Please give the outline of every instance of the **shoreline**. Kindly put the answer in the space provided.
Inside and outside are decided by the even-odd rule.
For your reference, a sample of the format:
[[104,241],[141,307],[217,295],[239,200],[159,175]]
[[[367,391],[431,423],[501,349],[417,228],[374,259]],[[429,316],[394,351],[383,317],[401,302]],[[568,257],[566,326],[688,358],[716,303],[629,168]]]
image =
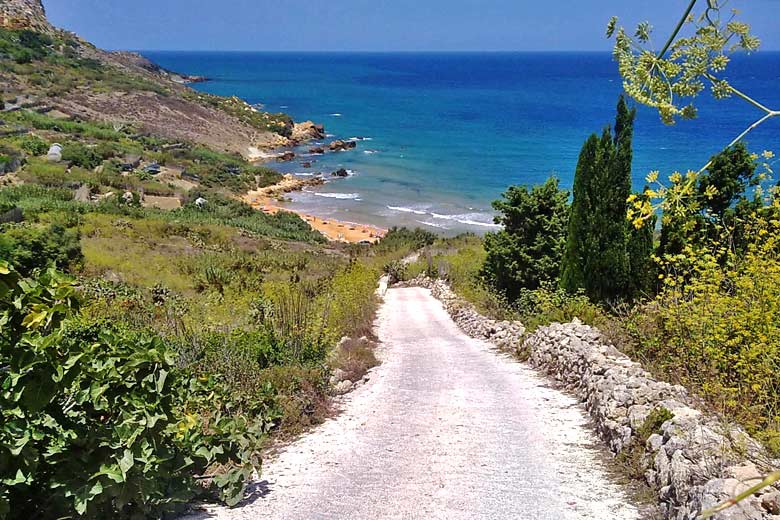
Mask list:
[[324,184],[323,178],[299,179],[288,173],[279,183],[246,193],[241,199],[254,209],[270,215],[280,212],[287,212],[296,214],[327,239],[334,242],[351,243],[376,243],[387,234],[388,230],[377,226],[322,217],[280,205],[276,199],[281,195],[295,191],[299,191],[308,186],[316,186]]

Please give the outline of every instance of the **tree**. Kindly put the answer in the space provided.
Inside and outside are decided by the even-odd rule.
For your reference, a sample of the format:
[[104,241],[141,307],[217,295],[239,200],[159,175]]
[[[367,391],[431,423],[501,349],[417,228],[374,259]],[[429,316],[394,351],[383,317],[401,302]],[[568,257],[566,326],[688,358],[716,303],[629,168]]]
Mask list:
[[628,199],[631,194],[631,175],[633,127],[636,111],[629,108],[622,95],[618,103],[614,135],[608,127],[600,138],[595,134],[591,135],[583,146],[575,174],[573,200],[565,253],[562,269],[561,286],[572,294],[582,289],[594,301],[615,301],[633,299],[636,295],[637,284],[633,277],[637,268],[646,264],[650,257],[652,234],[652,228],[634,236],[626,217]]
[[502,195],[502,199],[494,202],[493,206],[499,213],[494,222],[503,225],[502,231],[487,234],[485,238],[486,259],[480,274],[487,283],[511,301],[516,300],[522,289],[537,289],[543,282],[558,281],[561,260],[565,244],[565,234],[569,215],[568,192],[559,188],[557,178],[550,178],[542,185],[533,186],[530,190],[524,186],[512,186]]
[[744,226],[745,219],[754,212],[761,210],[764,203],[754,195],[749,197],[749,189],[759,185],[761,176],[757,173],[757,164],[744,142],[740,142],[712,157],[706,170],[696,177],[688,205],[695,210],[683,217],[670,212],[664,220],[658,254],[661,256],[680,253],[687,243],[701,243],[705,240],[717,240],[724,229],[728,229],[731,242],[730,246],[742,251],[746,248],[746,240]]

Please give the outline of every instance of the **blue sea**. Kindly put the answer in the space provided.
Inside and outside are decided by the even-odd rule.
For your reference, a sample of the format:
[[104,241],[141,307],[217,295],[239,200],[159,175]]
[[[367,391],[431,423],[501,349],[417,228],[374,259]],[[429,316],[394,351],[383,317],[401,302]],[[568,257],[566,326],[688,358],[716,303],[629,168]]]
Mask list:
[[[296,121],[311,120],[323,123],[331,139],[357,138],[356,150],[306,158],[307,145],[294,162],[277,165],[280,170],[305,176],[345,168],[354,174],[293,196],[289,206],[326,217],[385,226],[396,225],[419,226],[448,234],[461,231],[487,232],[493,228],[491,204],[509,185],[542,183],[550,174],[558,177],[565,188],[571,188],[580,147],[591,132],[599,132],[614,120],[615,107],[622,85],[610,53],[408,53],[392,54],[144,52],[146,56],[168,69],[210,77],[211,81],[193,86],[198,90],[227,96],[236,95],[271,112],[288,112]],[[635,129],[634,184],[639,190],[647,173],[654,169],[664,174],[698,168],[762,114],[736,98],[717,102],[706,92],[699,99],[700,118],[665,127],[651,108],[640,107]],[[735,58],[727,73],[733,84],[771,107],[780,107],[780,53],[759,53]],[[755,151],[780,148],[780,119],[769,122],[749,136],[750,147]],[[314,160],[312,168],[305,169],[300,162]]]

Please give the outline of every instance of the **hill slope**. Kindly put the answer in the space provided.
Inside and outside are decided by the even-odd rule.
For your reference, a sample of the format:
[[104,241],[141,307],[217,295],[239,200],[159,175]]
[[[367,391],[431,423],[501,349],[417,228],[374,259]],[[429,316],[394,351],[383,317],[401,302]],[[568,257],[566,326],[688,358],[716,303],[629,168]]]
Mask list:
[[71,33],[53,27],[46,18],[45,10],[40,0],[3,0],[0,10],[0,95],[6,104],[17,102],[37,106],[44,110],[55,109],[66,116],[117,124],[132,124],[141,131],[169,139],[189,141],[252,158],[258,150],[290,145],[318,134],[312,125],[297,127],[287,114],[271,114],[259,111],[237,98],[224,98],[195,92],[185,84],[190,78],[163,69],[134,53],[103,51]]

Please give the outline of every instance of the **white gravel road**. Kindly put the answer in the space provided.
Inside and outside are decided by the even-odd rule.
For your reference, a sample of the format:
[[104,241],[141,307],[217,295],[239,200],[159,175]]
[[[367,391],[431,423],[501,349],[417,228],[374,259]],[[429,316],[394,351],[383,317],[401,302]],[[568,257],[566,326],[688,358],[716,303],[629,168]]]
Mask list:
[[291,445],[264,465],[263,476],[244,506],[233,509],[215,508],[188,517],[194,519],[496,519],[560,520],[565,519],[627,520],[641,517],[623,488],[608,477],[607,459],[576,400],[549,387],[546,380],[527,367],[493,351],[489,344],[464,336],[427,289],[405,288],[388,291],[378,319],[377,333],[382,343],[378,355],[383,363],[370,373],[371,380],[348,396],[342,403],[342,413]]

